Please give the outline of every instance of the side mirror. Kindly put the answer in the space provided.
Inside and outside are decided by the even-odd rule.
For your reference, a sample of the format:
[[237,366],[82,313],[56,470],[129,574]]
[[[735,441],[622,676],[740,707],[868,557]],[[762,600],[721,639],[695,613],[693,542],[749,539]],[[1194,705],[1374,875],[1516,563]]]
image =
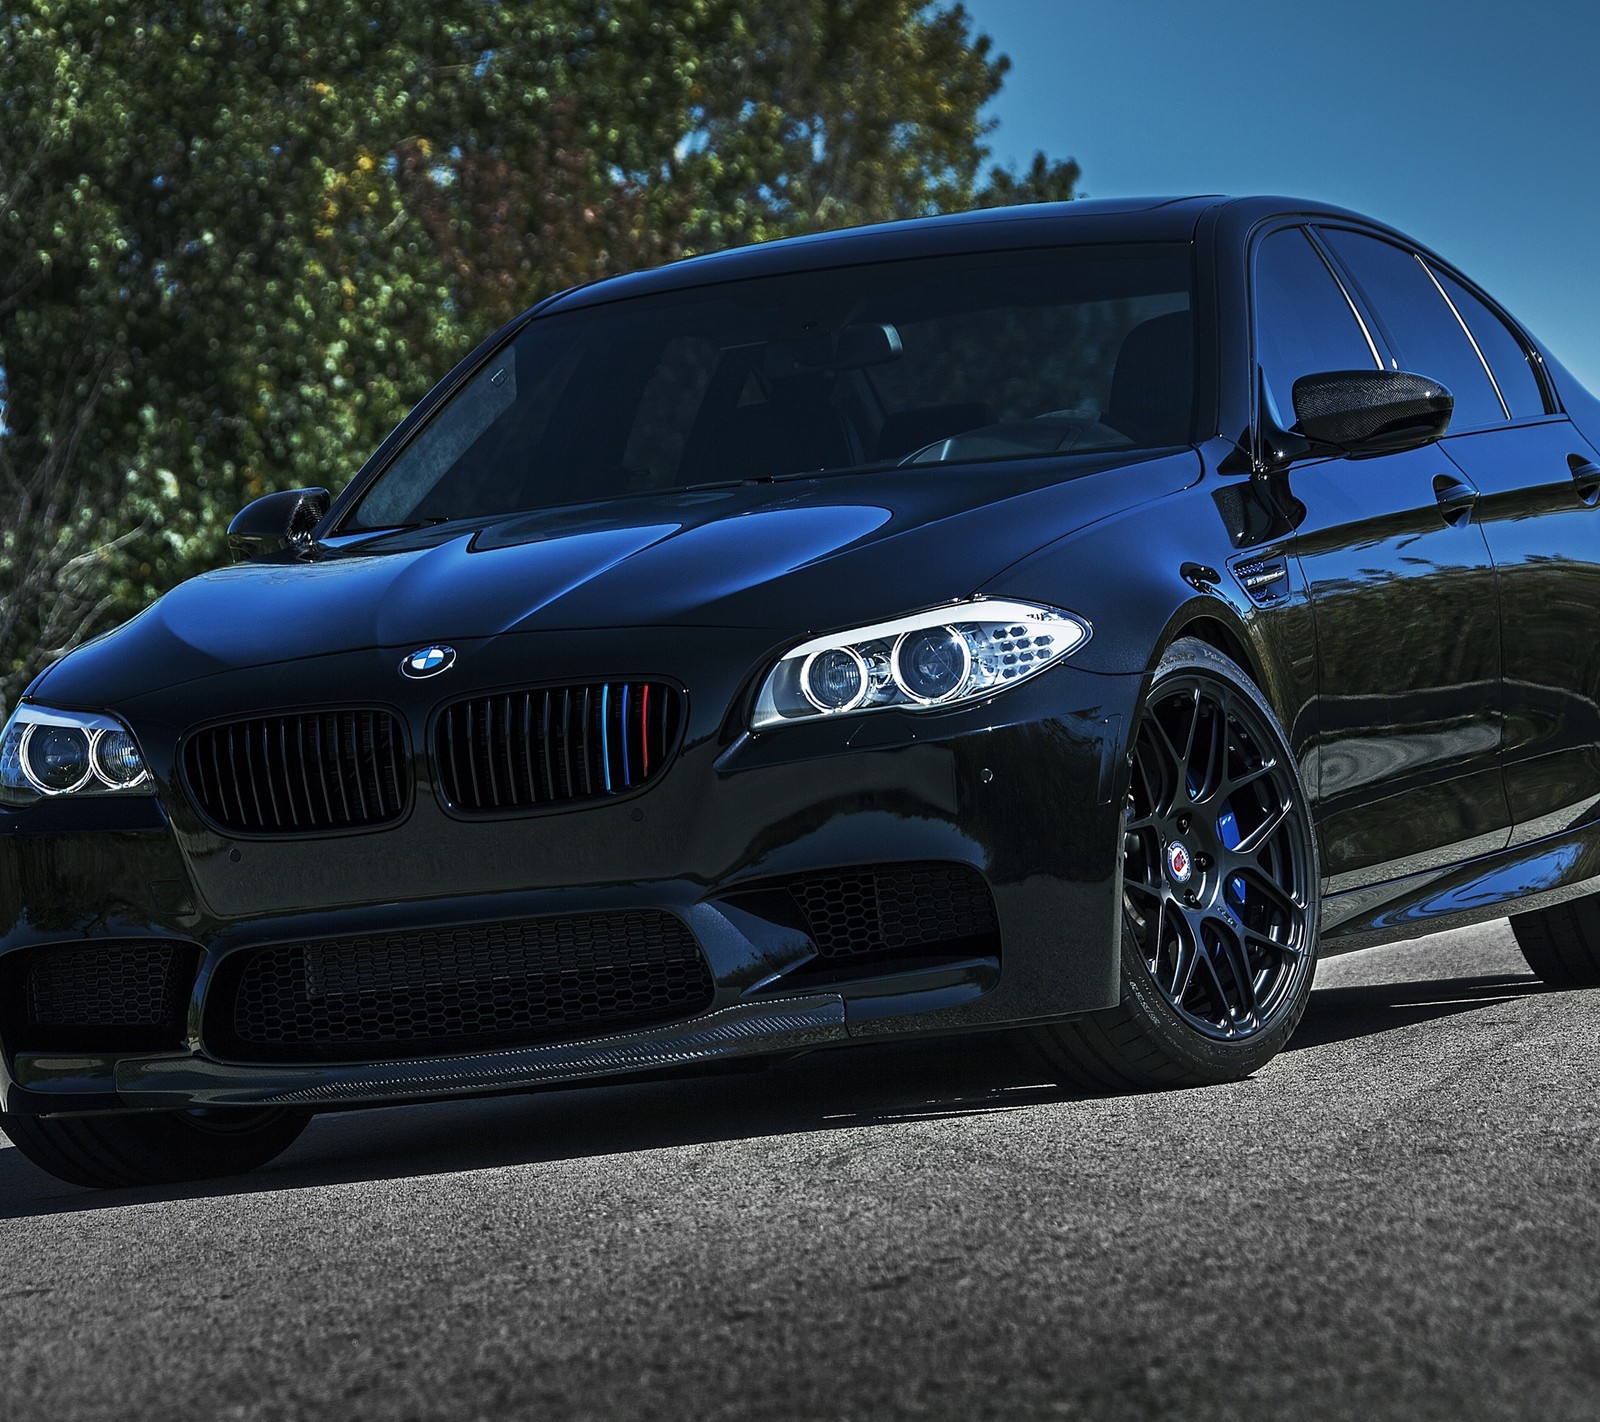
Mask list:
[[307,556],[311,552],[313,531],[331,506],[331,494],[325,488],[282,491],[266,495],[253,501],[237,514],[228,527],[229,548],[235,562],[262,559],[287,552],[295,558]]
[[1315,445],[1333,448],[1348,455],[1399,451],[1424,445],[1446,433],[1453,411],[1453,396],[1441,383],[1415,374],[1369,370],[1331,372],[1302,376],[1294,382],[1292,394],[1298,432]]

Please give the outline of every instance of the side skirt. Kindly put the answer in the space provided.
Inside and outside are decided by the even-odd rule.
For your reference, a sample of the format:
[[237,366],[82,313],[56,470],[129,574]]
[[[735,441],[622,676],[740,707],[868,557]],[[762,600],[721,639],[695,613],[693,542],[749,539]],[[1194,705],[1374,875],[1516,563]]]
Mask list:
[[1526,912],[1600,892],[1600,825],[1592,824],[1461,863],[1325,897],[1322,912],[1321,952],[1326,956]]

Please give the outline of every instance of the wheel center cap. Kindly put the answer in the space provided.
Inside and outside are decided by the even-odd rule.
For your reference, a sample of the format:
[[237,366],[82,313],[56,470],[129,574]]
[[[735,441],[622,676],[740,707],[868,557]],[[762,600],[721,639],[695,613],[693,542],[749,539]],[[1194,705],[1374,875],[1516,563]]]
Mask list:
[[1165,867],[1168,876],[1174,884],[1183,885],[1190,881],[1193,871],[1193,861],[1189,849],[1180,841],[1172,841],[1165,848]]

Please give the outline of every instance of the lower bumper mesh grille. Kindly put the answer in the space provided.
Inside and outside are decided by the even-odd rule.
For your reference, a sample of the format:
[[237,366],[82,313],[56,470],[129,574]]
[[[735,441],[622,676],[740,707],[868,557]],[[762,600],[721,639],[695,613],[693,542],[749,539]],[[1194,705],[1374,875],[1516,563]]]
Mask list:
[[714,991],[709,969],[695,939],[677,918],[662,912],[642,911],[415,931],[265,948],[244,954],[220,970],[205,1035],[211,1049],[240,1060],[357,1060],[445,1054],[541,1042],[645,1026],[692,1015],[709,1007]]
[[73,1049],[131,1049],[178,1045],[185,1034],[188,1003],[199,956],[193,945],[169,941],[112,940],[38,949],[20,956],[21,1021],[15,1045],[26,1050]]
[[997,924],[992,896],[983,876],[973,867],[956,863],[929,862],[856,867],[801,876],[785,881],[820,955],[826,959],[847,959],[870,955],[889,955],[951,944],[959,940],[997,940]]

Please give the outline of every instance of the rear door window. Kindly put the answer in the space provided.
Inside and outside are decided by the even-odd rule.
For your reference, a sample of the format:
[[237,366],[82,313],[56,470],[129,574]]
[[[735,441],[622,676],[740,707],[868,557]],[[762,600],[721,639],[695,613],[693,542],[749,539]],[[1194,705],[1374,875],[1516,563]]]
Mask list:
[[1486,368],[1462,324],[1419,257],[1410,250],[1381,239],[1347,229],[1329,228],[1321,232],[1340,261],[1346,266],[1388,340],[1396,368],[1440,382],[1454,395],[1455,405],[1451,431],[1500,423],[1507,417]]
[[1474,338],[1495,379],[1512,419],[1531,418],[1549,413],[1540,383],[1522,341],[1486,303],[1446,272],[1431,268]]

